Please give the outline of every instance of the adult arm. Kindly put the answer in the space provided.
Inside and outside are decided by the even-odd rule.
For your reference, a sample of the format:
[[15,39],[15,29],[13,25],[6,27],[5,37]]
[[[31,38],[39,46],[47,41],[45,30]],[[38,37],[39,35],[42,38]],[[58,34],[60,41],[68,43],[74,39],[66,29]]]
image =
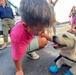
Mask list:
[[69,14],[69,17],[73,16],[72,15],[72,10]]
[[54,7],[58,1],[59,0],[55,0],[54,3]]

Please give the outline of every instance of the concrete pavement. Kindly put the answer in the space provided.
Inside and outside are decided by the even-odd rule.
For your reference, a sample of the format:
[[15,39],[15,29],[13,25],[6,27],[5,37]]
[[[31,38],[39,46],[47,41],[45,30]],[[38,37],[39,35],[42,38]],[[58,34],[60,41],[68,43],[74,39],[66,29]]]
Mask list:
[[[53,61],[56,56],[57,58],[59,51],[56,50],[52,47],[50,41],[48,44],[48,47],[43,49],[42,50],[37,52],[40,56],[41,57],[37,60],[32,60],[26,55],[28,54],[25,54],[22,60],[22,64],[23,70],[25,74],[25,75],[62,75],[67,72],[67,71],[69,68],[70,67],[64,66],[62,66],[58,73],[54,74],[51,74],[53,73],[49,72],[49,68],[51,65],[55,65],[54,61]],[[1,51],[0,58],[0,75],[15,75],[16,69],[11,56],[11,47],[9,47]]]
[[[64,75],[64,73],[66,73],[69,68],[70,67],[65,66],[62,66],[58,73],[54,74],[53,74],[49,72],[49,68],[51,65],[55,65],[54,60],[54,58],[58,56],[59,52],[59,51],[54,49],[51,45],[51,42],[48,42],[48,44],[47,48],[42,49],[42,50],[37,52],[40,56],[41,57],[37,60],[31,60],[27,55],[26,53],[23,58],[21,63],[22,63],[23,70],[25,74],[26,75]],[[0,57],[0,75],[15,75],[16,69],[12,59],[11,52],[11,46],[8,47],[6,48],[5,49],[0,51],[1,52]],[[60,27],[57,27],[57,34],[59,34],[67,31],[68,28],[69,30],[70,26],[68,25],[64,26],[64,25]],[[3,41],[1,39],[0,37],[0,41]],[[10,45],[10,43],[8,44]],[[10,38],[9,39],[10,41]]]

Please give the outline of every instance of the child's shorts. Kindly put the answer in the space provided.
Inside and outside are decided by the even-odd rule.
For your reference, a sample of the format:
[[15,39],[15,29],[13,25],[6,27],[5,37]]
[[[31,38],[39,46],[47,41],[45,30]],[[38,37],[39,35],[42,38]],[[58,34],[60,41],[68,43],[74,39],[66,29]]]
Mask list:
[[27,53],[37,49],[39,48],[38,39],[38,37],[35,37],[32,41],[28,47],[26,53],[27,51]]

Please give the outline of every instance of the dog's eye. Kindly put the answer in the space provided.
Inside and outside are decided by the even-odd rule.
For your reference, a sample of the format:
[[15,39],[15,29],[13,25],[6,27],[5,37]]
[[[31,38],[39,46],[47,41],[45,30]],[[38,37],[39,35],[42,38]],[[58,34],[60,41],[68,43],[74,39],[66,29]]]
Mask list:
[[68,38],[67,35],[63,34],[62,36],[66,38]]

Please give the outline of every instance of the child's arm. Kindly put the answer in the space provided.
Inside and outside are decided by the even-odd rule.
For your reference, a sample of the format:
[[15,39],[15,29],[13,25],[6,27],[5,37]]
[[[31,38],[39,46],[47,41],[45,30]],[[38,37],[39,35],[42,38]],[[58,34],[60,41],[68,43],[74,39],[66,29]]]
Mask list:
[[18,61],[14,60],[15,65],[17,70],[16,75],[24,75],[23,72],[20,60]]
[[43,33],[39,36],[41,37],[45,37],[47,40],[52,41],[52,36],[51,38],[48,34],[44,33]]
[[72,12],[70,12],[69,17],[73,16],[72,15]]

